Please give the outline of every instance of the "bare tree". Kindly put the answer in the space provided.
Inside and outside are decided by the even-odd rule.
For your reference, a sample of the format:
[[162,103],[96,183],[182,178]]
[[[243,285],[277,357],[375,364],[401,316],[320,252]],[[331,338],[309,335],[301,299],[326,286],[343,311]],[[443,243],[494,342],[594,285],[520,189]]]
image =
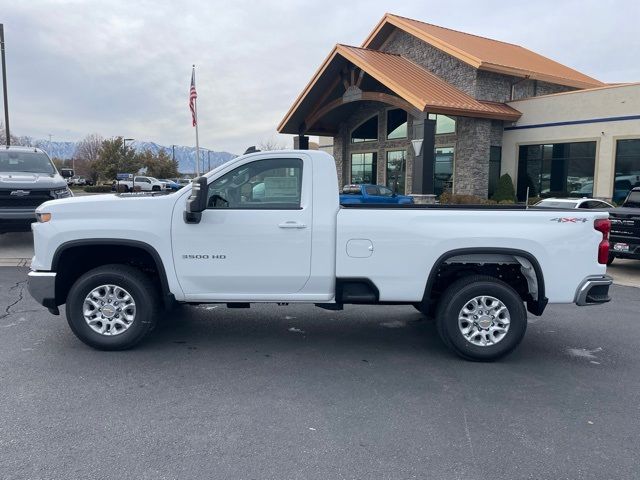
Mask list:
[[95,182],[98,177],[98,169],[97,167],[100,156],[100,151],[103,144],[103,138],[97,134],[90,134],[78,143],[74,152],[73,157],[76,174],[88,177]]
[[[33,146],[33,140],[31,137],[25,136],[18,137],[11,133],[11,146]],[[6,145],[6,132],[3,123],[0,123],[0,145]]]
[[272,135],[269,139],[264,139],[259,143],[257,148],[262,151],[284,150],[286,148],[286,144],[283,142],[278,140]]

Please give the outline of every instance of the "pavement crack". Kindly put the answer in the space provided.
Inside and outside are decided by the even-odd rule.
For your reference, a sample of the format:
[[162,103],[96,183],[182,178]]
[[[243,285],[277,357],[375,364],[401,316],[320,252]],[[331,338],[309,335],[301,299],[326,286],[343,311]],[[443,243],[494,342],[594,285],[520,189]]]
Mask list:
[[24,297],[24,290],[27,282],[27,278],[25,280],[18,282],[8,289],[11,291],[18,289],[18,298],[7,306],[3,314],[0,314],[0,320],[6,318],[12,314],[11,309],[22,301]]

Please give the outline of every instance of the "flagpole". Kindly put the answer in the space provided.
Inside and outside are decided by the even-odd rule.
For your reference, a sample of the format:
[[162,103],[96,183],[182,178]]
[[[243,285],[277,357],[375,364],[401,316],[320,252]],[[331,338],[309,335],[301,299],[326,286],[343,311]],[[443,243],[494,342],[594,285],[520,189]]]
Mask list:
[[[199,143],[198,126],[197,105],[197,97],[194,101],[194,115],[195,119],[196,149],[196,177],[200,177],[200,166]],[[195,82],[195,65],[193,65],[194,73],[194,84]]]

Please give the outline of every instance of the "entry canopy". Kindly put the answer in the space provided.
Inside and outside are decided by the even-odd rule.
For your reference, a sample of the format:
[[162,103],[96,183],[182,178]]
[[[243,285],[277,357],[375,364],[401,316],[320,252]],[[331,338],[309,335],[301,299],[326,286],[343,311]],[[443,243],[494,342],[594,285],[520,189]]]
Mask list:
[[369,49],[338,44],[332,50],[306,87],[294,103],[278,127],[279,133],[300,134],[331,135],[336,134],[341,120],[358,106],[358,101],[376,101],[402,108],[416,116],[432,113],[512,121],[516,121],[521,115],[519,111],[503,103],[477,100],[442,79],[402,56]]

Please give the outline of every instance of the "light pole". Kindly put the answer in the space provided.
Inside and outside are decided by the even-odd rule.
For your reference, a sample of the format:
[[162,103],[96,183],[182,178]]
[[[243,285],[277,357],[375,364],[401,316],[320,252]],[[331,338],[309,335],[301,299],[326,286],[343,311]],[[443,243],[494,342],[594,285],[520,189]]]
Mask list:
[[[123,139],[123,159],[127,158],[126,157],[126,142],[129,141],[131,142],[135,140],[136,139],[130,138],[126,138],[122,137]],[[132,192],[135,191],[135,174],[136,173],[132,174]]]
[[209,150],[207,150],[208,164],[208,171],[211,171],[210,160],[210,155],[211,151]]
[[0,24],[0,53],[2,68],[3,93],[4,101],[4,110],[6,137],[6,146],[10,146],[11,141],[10,137],[9,118],[8,97],[7,90],[6,69],[5,52],[4,29],[3,24]]

